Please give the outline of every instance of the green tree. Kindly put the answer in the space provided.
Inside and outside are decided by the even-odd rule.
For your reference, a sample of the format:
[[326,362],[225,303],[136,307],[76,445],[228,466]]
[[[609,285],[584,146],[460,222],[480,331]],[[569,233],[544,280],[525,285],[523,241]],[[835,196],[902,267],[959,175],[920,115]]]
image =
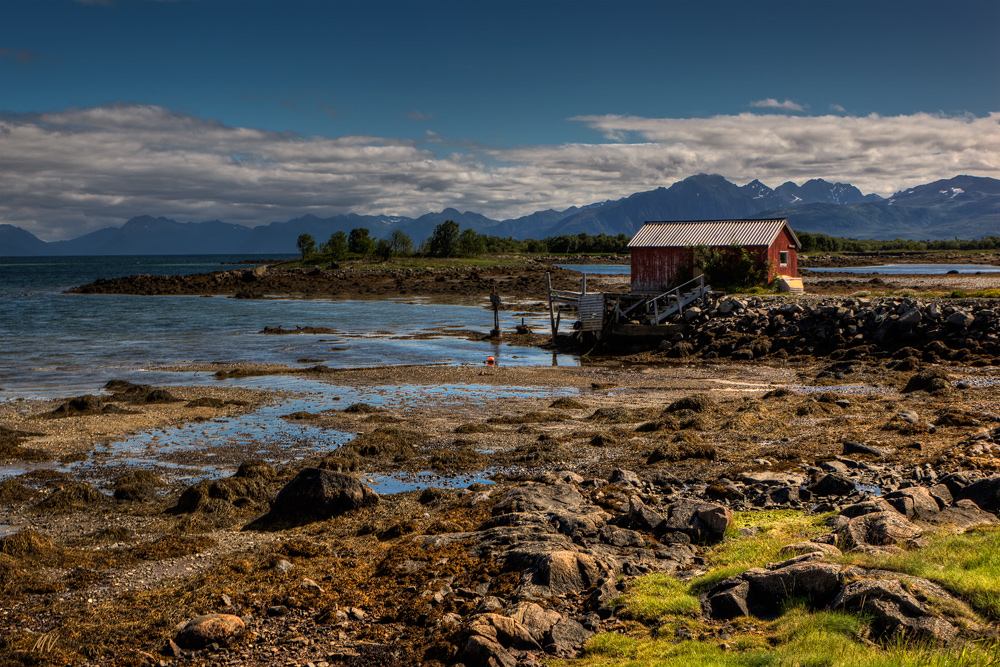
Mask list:
[[348,240],[349,251],[360,255],[366,257],[372,254],[375,249],[375,241],[369,235],[370,231],[366,228],[356,228],[351,230]]
[[329,239],[322,247],[322,251],[330,256],[334,260],[343,260],[346,256],[349,250],[348,243],[348,236],[342,231],[337,231],[331,235]]
[[547,253],[548,249],[547,245],[543,241],[535,239],[528,239],[526,242],[527,252],[532,253]]
[[373,254],[378,258],[383,261],[387,260],[394,255],[390,242],[385,239],[379,239],[375,244],[373,251]]
[[438,225],[435,229],[428,243],[428,252],[431,256],[440,257],[454,257],[457,253],[458,249],[459,231],[459,225],[453,221],[449,220]]
[[303,233],[297,238],[297,247],[301,254],[303,260],[316,252],[316,243],[313,237],[309,234]]
[[405,233],[400,230],[394,230],[391,234],[388,240],[389,245],[393,254],[398,255],[408,255],[413,253],[413,243],[411,238]]
[[477,257],[485,254],[487,248],[486,237],[471,229],[465,229],[459,236],[458,242],[459,254],[468,257]]

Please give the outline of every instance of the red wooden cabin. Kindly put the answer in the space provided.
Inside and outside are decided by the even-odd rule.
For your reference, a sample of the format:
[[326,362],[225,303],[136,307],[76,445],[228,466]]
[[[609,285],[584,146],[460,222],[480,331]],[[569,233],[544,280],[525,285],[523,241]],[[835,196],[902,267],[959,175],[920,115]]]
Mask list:
[[735,244],[746,247],[749,252],[766,257],[772,268],[769,282],[777,275],[797,277],[797,254],[801,244],[785,219],[763,220],[727,220],[672,222],[646,222],[629,243],[631,259],[631,292],[661,292],[678,283],[678,270],[691,265],[695,246],[702,246],[719,249],[727,248]]

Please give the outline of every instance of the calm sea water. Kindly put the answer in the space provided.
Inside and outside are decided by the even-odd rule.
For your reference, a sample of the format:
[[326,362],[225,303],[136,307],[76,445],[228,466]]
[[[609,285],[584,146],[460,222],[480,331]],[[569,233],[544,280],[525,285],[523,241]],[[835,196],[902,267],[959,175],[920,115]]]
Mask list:
[[[445,336],[418,340],[411,337],[445,326],[488,332],[492,327],[492,313],[483,307],[438,305],[410,301],[241,300],[223,297],[80,295],[62,293],[66,288],[95,280],[137,274],[187,274],[234,268],[233,263],[283,256],[185,256],[0,258],[0,399],[61,397],[96,392],[107,380],[117,378],[154,384],[217,382],[209,377],[155,371],[156,366],[224,361],[297,365],[301,358],[339,368],[391,364],[480,364],[489,355],[506,365],[577,365],[576,358],[531,348],[522,348]],[[266,326],[290,328],[310,326],[332,328],[337,333],[318,335],[258,335]],[[501,312],[501,326],[509,330],[521,321]],[[547,317],[527,318],[527,323],[541,330],[547,323]]]
[[811,271],[825,273],[832,272],[862,274],[907,275],[939,275],[946,274],[952,271],[963,274],[990,273],[1000,273],[1000,266],[968,264],[890,264],[886,265],[855,267],[828,267],[822,268],[804,267]]

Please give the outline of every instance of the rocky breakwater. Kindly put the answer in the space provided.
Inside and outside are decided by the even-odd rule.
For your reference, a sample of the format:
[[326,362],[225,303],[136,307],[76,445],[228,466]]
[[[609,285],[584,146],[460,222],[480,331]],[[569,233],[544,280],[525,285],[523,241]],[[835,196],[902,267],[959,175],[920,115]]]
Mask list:
[[794,355],[827,356],[836,360],[855,360],[863,357],[876,358],[893,355],[900,364],[899,370],[914,370],[921,361],[935,363],[952,361],[974,366],[1000,364],[1000,314],[996,303],[988,300],[946,300],[924,301],[908,298],[787,299],[778,297],[737,298],[728,296],[715,299],[702,307],[693,307],[674,317],[673,323],[683,328],[661,344],[659,352],[668,357],[730,358],[740,360],[771,358],[782,359]]

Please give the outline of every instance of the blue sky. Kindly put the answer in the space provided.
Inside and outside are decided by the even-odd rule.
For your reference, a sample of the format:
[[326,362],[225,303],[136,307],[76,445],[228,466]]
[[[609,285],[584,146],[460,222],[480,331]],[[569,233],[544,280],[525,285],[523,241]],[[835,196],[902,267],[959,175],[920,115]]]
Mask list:
[[1000,3],[995,0],[718,2],[475,1],[123,0],[115,1],[0,0],[0,223],[16,224],[48,240],[71,237],[145,213],[187,220],[221,219],[253,226],[310,212],[320,216],[347,212],[416,215],[450,206],[501,218],[627,196],[702,172],[720,173],[740,185],[756,177],[769,185],[819,178],[853,183],[864,191],[882,194],[961,173],[1000,178]]

